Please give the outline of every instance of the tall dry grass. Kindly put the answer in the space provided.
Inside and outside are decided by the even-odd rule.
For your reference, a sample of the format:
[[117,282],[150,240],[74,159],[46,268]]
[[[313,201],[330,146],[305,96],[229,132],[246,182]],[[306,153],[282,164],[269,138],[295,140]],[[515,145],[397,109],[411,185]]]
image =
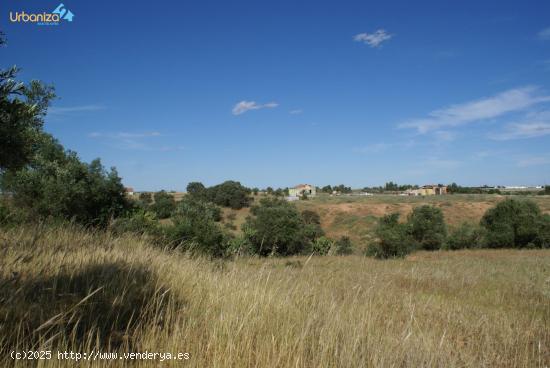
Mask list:
[[[145,239],[119,237],[66,227],[62,228],[23,228],[0,232],[0,366],[16,365],[9,357],[10,350],[34,350],[187,352],[191,358],[185,362],[133,361],[135,366],[252,367],[376,367],[385,366],[500,367],[544,367],[550,365],[550,251],[485,250],[452,252],[418,253],[404,260],[379,261],[359,256],[270,259],[245,258],[232,261],[210,261],[152,248]],[[39,366],[76,366],[74,361],[58,360],[55,356],[51,360],[38,362]],[[77,363],[86,366],[122,366],[129,362],[118,360]],[[36,366],[36,361],[17,361],[18,366]]]

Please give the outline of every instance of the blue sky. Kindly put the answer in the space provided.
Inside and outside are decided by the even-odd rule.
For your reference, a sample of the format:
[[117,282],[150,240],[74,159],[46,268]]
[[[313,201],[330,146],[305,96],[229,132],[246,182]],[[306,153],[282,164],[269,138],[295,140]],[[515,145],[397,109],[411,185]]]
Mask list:
[[126,185],[142,190],[183,190],[189,181],[201,181],[208,185],[232,178],[252,187],[283,187],[305,182],[320,185],[343,183],[355,187],[378,185],[390,180],[402,183],[438,183],[528,185],[550,184],[550,3],[546,1],[376,2],[298,2],[294,1],[260,2],[159,1],[153,2],[63,1],[64,7],[74,14],[73,21],[51,26],[9,22],[9,12],[52,12],[60,1],[40,0],[4,0],[0,5],[0,28],[7,34],[8,46],[0,50],[1,67],[18,64],[23,80],[39,79],[55,85],[58,95],[44,127],[87,161],[100,157],[106,166],[116,166]]

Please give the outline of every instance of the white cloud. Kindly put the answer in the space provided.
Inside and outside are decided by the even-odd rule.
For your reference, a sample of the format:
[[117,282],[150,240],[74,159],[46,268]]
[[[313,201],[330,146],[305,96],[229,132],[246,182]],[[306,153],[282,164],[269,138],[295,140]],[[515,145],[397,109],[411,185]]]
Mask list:
[[251,110],[256,110],[266,108],[274,108],[278,106],[278,103],[274,102],[271,102],[263,104],[258,104],[254,101],[248,101],[244,100],[239,102],[233,107],[232,112],[233,115],[239,115]]
[[378,47],[384,42],[390,40],[393,36],[385,31],[384,29],[380,29],[372,33],[361,33],[354,36],[354,40],[357,42],[362,42],[374,48]]
[[385,151],[393,146],[393,144],[386,143],[380,142],[382,143],[375,143],[366,145],[362,147],[356,148],[355,147],[354,152],[363,154],[374,153],[379,153]]
[[440,169],[444,170],[449,169],[453,169],[458,167],[462,164],[460,161],[454,160],[442,159],[434,158],[430,158],[425,161],[425,165],[435,169]]
[[434,135],[436,139],[436,143],[447,142],[449,142],[454,141],[457,135],[455,132],[444,130],[434,131]]
[[149,144],[148,138],[153,138],[162,136],[158,131],[151,131],[149,132],[106,132],[108,133],[94,132],[91,133],[87,136],[94,139],[101,139],[106,141],[111,146],[118,149],[150,151],[172,151],[182,149],[180,146],[175,147],[169,146],[164,146],[158,147],[158,146]]
[[550,156],[534,156],[530,157],[526,157],[518,160],[517,162],[517,166],[520,167],[540,166],[543,165],[550,165]]
[[544,40],[550,40],[550,27],[549,27],[540,31],[538,34],[539,39]]
[[453,127],[474,122],[498,117],[508,113],[521,111],[536,104],[550,101],[550,96],[542,95],[538,94],[538,88],[530,86],[508,90],[500,93],[492,97],[480,99],[462,104],[453,105],[446,108],[435,110],[429,113],[427,118],[411,120],[399,125],[400,128],[414,128],[420,133],[425,133],[445,127]]
[[527,115],[524,121],[517,123],[511,123],[506,126],[503,132],[490,135],[490,138],[497,140],[506,140],[530,138],[541,137],[541,136],[550,135],[550,111],[543,111],[541,112],[531,113]]
[[290,109],[289,114],[296,115],[294,114],[299,114],[303,113],[303,110],[301,109],[294,109],[296,110],[291,110]]
[[129,132],[104,133],[97,132],[93,132],[89,134],[89,137],[94,138],[106,137],[107,138],[118,138],[122,139],[131,138],[137,138],[154,137],[161,136],[160,132],[154,131],[150,131],[152,132],[143,132],[139,133]]
[[104,106],[100,105],[82,105],[80,106],[73,106],[57,107],[53,107],[49,108],[48,113],[51,114],[61,115],[66,114],[78,112],[84,112],[104,110],[105,108]]

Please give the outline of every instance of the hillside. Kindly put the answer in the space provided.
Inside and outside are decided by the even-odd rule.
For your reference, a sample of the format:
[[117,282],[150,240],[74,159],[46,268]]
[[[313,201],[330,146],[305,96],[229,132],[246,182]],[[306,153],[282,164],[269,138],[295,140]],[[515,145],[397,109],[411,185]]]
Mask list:
[[[373,230],[378,218],[390,213],[397,212],[401,214],[401,219],[405,220],[414,207],[426,204],[434,205],[442,210],[448,225],[452,228],[464,222],[478,223],[485,211],[506,198],[528,198],[538,204],[544,213],[550,213],[550,196],[518,196],[457,194],[453,195],[420,197],[411,197],[391,195],[359,196],[337,196],[333,197],[323,194],[305,201],[294,202],[300,211],[308,209],[315,211],[320,215],[322,228],[329,237],[336,238],[345,235],[350,237],[358,249],[362,249],[371,238]],[[229,222],[236,226],[236,233],[249,213],[248,207],[238,210],[224,209],[224,223]],[[262,196],[257,196],[255,202]],[[229,217],[234,215],[234,219]]]

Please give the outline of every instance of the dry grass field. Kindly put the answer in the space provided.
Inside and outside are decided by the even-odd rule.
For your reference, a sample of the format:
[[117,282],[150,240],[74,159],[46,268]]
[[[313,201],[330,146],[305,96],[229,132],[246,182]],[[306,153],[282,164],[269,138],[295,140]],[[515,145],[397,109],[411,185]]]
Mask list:
[[[75,361],[57,360],[56,351],[91,352],[189,352],[188,361],[134,361],[134,366],[253,367],[543,367],[550,365],[550,251],[484,250],[448,252],[416,253],[403,260],[380,261],[360,256],[263,259],[245,258],[228,261],[210,261],[150,247],[146,238],[120,237],[65,227],[61,228],[22,228],[0,232],[0,366],[14,366],[8,354],[14,350],[53,350],[52,360],[16,362],[18,366],[74,367]],[[124,366],[128,361],[118,359],[78,362],[84,366]]]

